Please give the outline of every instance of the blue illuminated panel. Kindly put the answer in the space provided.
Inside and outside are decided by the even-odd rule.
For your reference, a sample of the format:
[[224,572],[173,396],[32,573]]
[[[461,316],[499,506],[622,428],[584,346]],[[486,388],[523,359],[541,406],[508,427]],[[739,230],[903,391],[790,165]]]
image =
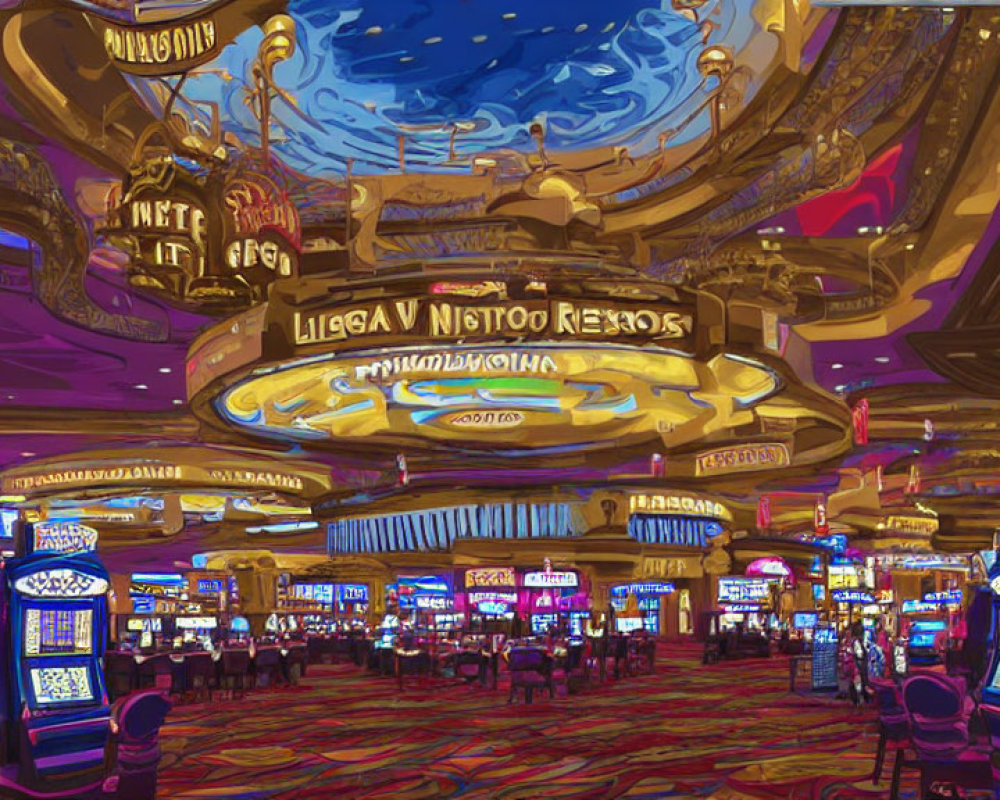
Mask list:
[[638,514],[631,517],[629,523],[629,533],[635,539],[646,544],[660,544],[677,546],[706,547],[709,541],[724,531],[722,525],[716,521],[693,517],[669,515],[646,515]]
[[577,507],[566,503],[506,503],[502,504],[470,505],[442,508],[407,513],[338,520],[330,523],[328,530],[328,553],[418,551],[447,551],[457,538],[516,539],[570,537],[586,529]]

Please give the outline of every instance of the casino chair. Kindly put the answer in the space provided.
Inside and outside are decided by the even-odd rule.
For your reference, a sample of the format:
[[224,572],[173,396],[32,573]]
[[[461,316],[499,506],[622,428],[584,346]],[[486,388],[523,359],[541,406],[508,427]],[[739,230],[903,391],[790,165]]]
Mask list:
[[157,784],[157,769],[160,759],[159,732],[172,705],[163,693],[154,690],[134,693],[117,701],[111,709],[111,734],[106,749],[106,764],[111,766],[102,786],[102,798],[120,800],[155,800]]
[[236,649],[224,649],[222,653],[222,679],[223,687],[233,692],[234,697],[238,696],[242,697],[245,693],[247,686],[250,668],[250,658],[248,649],[240,648]]
[[486,659],[482,653],[478,651],[463,650],[454,655],[454,666],[455,676],[467,684],[471,684],[478,680],[481,684],[485,684]]
[[563,666],[556,665],[552,672],[552,683],[556,686],[566,686],[566,693],[575,693],[579,688],[587,683],[589,677],[585,655],[585,645],[581,643],[568,646],[565,660]]
[[258,648],[254,658],[256,681],[256,688],[265,688],[275,686],[281,673],[281,654],[278,647],[269,646]]
[[508,667],[510,675],[510,691],[507,703],[512,703],[518,689],[522,689],[526,704],[532,704],[533,693],[536,688],[549,688],[550,699],[554,697],[554,687],[552,679],[553,666],[551,657],[543,650],[533,647],[515,647],[510,650],[508,656]]
[[310,664],[316,664],[321,663],[323,657],[325,641],[324,637],[314,636],[310,636],[307,640],[307,644],[308,660]]
[[970,743],[969,722],[976,703],[966,694],[964,681],[936,673],[918,672],[911,675],[903,684],[903,702],[910,720],[911,740],[917,758],[903,764],[919,770],[921,778],[921,797],[926,797],[935,784],[949,784],[966,789],[980,789],[993,790],[990,748]]
[[105,654],[104,660],[106,684],[109,696],[112,701],[127,695],[136,689],[137,673],[135,658],[131,653],[122,653],[110,651]]
[[647,674],[653,674],[655,658],[655,640],[650,637],[630,637],[627,641],[628,649],[626,667],[626,673],[630,675]]
[[212,692],[216,682],[216,665],[210,653],[200,654],[187,654],[184,659],[186,692],[190,693],[194,699],[203,699],[207,694],[207,699],[211,702]]
[[167,652],[146,657],[137,666],[137,680],[138,688],[143,689],[150,688],[169,693],[173,687],[174,677],[173,665]]
[[287,649],[284,659],[284,676],[289,685],[298,685],[301,678],[305,673],[307,662],[306,648],[303,644],[293,643]]
[[403,690],[403,676],[428,676],[432,667],[429,653],[417,649],[407,650],[397,648],[394,653],[395,658],[394,663],[399,691]]
[[872,778],[873,784],[877,785],[880,779],[887,748],[892,746],[895,750],[894,765],[890,790],[890,800],[897,800],[901,770],[904,764],[905,750],[912,747],[909,715],[904,705],[900,690],[895,681],[873,678],[870,682],[879,716],[878,720],[879,738]]

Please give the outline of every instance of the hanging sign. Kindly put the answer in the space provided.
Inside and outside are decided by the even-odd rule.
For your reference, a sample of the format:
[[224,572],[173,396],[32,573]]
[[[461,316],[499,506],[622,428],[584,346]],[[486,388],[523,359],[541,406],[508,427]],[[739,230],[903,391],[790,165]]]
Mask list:
[[718,582],[718,599],[720,603],[730,602],[735,603],[747,603],[751,602],[762,603],[770,600],[770,580],[762,578],[732,577],[719,577]]
[[864,604],[868,605],[876,603],[875,599],[869,592],[852,589],[840,589],[831,592],[831,598],[834,602],[843,603]]
[[417,608],[424,610],[445,611],[453,609],[453,601],[452,597],[433,595],[417,595],[415,598]]
[[931,536],[939,530],[939,523],[937,517],[927,517],[903,515],[890,515],[879,525],[879,529],[893,532],[923,536]]
[[644,596],[670,594],[676,591],[675,584],[671,582],[648,582],[644,583],[633,583],[615,586],[611,590],[612,596],[619,597],[625,597],[632,593],[638,597]]
[[743,445],[716,449],[695,455],[695,475],[700,476],[769,469],[790,465],[790,454],[787,446],[781,443]]
[[525,572],[523,586],[533,588],[549,588],[578,587],[578,577],[577,573],[570,571],[537,571],[539,572]]
[[947,605],[961,605],[963,597],[962,590],[950,590],[952,591],[932,592],[928,592],[923,595],[923,603]]
[[793,573],[790,567],[783,559],[776,557],[762,557],[753,561],[747,566],[746,573],[747,577],[764,577],[787,578],[793,577]]
[[500,591],[488,592],[474,591],[468,593],[468,602],[472,605],[476,606],[484,602],[488,602],[514,604],[518,602],[518,596],[516,592],[504,592]]
[[771,498],[763,494],[758,500],[756,522],[758,530],[763,531],[768,531],[772,525]]
[[654,494],[644,494],[630,494],[629,501],[630,513],[655,514],[660,513],[731,520],[731,513],[721,503],[708,499],[687,495],[658,493]]
[[[97,24],[102,27],[105,50],[116,67],[126,72],[142,75],[168,75],[186,71],[213,59],[219,53],[219,43],[215,19],[210,16],[192,21],[163,25],[126,27],[102,21]],[[94,22],[100,18],[90,17]]]
[[478,568],[465,570],[465,584],[466,588],[516,587],[516,575],[513,567],[504,567],[500,568]]
[[816,501],[814,508],[814,531],[819,536],[824,536],[829,533],[829,526],[826,513],[826,506],[825,501]]
[[55,552],[66,554],[96,551],[98,539],[98,530],[72,521],[65,521],[55,521],[37,522],[32,525],[32,550]]
[[862,399],[852,408],[852,417],[854,437],[854,443],[857,445],[867,445],[869,440],[868,430],[869,418],[869,401],[866,399]]

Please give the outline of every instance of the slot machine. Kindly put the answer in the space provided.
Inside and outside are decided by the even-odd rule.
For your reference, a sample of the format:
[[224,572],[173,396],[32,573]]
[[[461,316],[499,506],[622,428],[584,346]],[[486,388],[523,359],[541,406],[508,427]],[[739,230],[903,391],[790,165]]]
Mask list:
[[7,563],[4,568],[5,644],[3,725],[7,763],[18,763],[17,783],[36,789],[68,789],[99,781],[103,773],[105,750],[110,728],[110,713],[101,663],[106,643],[108,574],[93,553],[63,554],[51,551],[39,551]]

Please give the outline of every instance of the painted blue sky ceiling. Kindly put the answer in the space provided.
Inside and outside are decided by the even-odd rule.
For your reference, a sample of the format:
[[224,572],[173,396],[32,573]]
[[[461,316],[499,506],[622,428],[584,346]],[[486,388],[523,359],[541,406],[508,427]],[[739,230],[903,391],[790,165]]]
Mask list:
[[[273,103],[272,145],[292,168],[313,173],[343,173],[345,158],[354,158],[358,171],[392,168],[398,164],[398,134],[406,135],[408,163],[418,169],[467,169],[470,155],[512,147],[525,152],[535,148],[527,127],[537,119],[545,122],[548,150],[583,149],[603,145],[628,145],[642,153],[656,146],[657,135],[687,117],[706,96],[695,63],[703,44],[699,27],[664,4],[641,0],[540,3],[529,0],[378,0],[290,0],[289,12],[297,22],[298,49],[292,59],[276,66],[275,81],[295,99],[299,115],[281,98]],[[259,126],[245,100],[250,68],[263,33],[255,27],[245,32],[212,63],[186,81],[182,95],[191,101],[222,101],[223,125],[248,143],[259,143]],[[752,0],[707,3],[698,13],[718,26],[709,41],[725,43],[738,52],[753,35]],[[709,122],[704,112],[673,141],[683,141],[703,133]],[[457,163],[449,163],[449,140],[455,125]]]

